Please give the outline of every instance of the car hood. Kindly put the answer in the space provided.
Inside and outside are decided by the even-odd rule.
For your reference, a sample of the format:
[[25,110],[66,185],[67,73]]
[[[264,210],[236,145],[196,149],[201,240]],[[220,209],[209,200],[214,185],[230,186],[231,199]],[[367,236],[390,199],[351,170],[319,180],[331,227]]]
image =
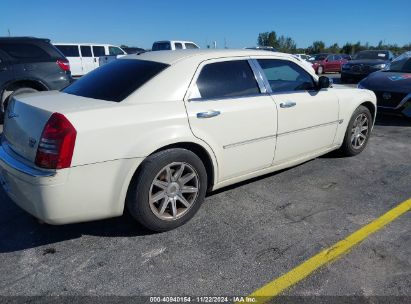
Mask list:
[[387,63],[390,61],[378,59],[360,59],[358,60],[352,60],[348,62],[348,64],[353,65],[363,64],[364,65],[374,65]]
[[375,91],[385,91],[401,93],[407,93],[405,94],[411,93],[411,73],[393,72],[383,71],[379,71],[371,74],[360,83],[364,88]]

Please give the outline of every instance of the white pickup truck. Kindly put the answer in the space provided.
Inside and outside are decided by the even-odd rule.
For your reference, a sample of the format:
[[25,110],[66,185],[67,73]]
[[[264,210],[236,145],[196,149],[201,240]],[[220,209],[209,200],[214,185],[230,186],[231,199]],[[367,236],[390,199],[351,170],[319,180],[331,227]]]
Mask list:
[[[189,41],[182,41],[167,40],[163,41],[158,41],[154,42],[152,47],[152,51],[172,50],[189,49],[199,49],[199,46],[193,42]],[[99,66],[109,63],[125,55],[115,55],[109,56],[111,55],[107,56],[101,56],[99,59]]]

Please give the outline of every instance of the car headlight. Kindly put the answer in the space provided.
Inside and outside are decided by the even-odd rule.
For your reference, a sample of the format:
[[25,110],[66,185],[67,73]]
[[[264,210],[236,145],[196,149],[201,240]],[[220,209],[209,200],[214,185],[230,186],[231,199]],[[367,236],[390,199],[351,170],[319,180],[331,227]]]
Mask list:
[[374,65],[371,67],[378,69],[384,69],[386,66],[386,64],[376,64],[378,65]]

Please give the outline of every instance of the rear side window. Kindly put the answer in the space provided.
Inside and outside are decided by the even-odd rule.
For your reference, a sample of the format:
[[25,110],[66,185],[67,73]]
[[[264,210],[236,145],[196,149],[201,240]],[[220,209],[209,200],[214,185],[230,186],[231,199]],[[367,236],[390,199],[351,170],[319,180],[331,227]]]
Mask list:
[[235,97],[251,95],[260,93],[258,86],[253,73],[247,61],[245,60],[237,60],[235,61],[231,61],[212,63],[204,66],[197,80],[197,86],[201,96],[201,98],[210,99],[229,97]]
[[29,59],[42,60],[46,60],[50,59],[50,57],[48,53],[38,46],[33,44],[25,43],[5,43],[1,44],[0,48],[4,51],[10,56],[16,59],[26,60]]
[[105,55],[105,50],[103,46],[93,46],[93,51],[94,57],[106,56]]
[[187,49],[198,49],[198,48],[195,44],[189,43],[185,43],[186,50]]
[[144,84],[166,68],[168,65],[156,62],[130,59],[119,59],[103,66],[87,74],[63,90],[66,93],[79,96],[116,102],[120,102]]
[[67,57],[80,57],[79,50],[77,45],[55,45],[58,49],[59,50]]
[[175,49],[182,49],[183,47],[181,43],[175,43]]
[[303,69],[294,63],[289,61],[284,60],[268,59],[259,59],[258,62],[263,70],[273,92],[273,93],[284,92],[296,91],[313,90],[315,87],[312,77]]
[[80,46],[82,57],[92,57],[91,46]]
[[157,43],[154,43],[152,49],[152,51],[169,50],[171,50],[171,44],[168,42],[161,42]]

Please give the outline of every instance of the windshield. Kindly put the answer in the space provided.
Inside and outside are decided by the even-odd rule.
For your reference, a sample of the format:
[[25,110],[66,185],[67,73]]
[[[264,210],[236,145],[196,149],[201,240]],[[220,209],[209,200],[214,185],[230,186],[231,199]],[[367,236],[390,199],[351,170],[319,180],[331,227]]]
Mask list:
[[393,60],[387,69],[387,71],[396,72],[398,72],[411,73],[411,52],[406,52]]
[[94,70],[81,78],[62,90],[65,93],[85,97],[110,101],[119,102],[123,100],[140,87],[166,68],[168,65],[156,62],[131,59],[119,59]]
[[356,60],[362,59],[381,60],[388,60],[389,55],[387,51],[361,51],[356,54],[353,59]]

